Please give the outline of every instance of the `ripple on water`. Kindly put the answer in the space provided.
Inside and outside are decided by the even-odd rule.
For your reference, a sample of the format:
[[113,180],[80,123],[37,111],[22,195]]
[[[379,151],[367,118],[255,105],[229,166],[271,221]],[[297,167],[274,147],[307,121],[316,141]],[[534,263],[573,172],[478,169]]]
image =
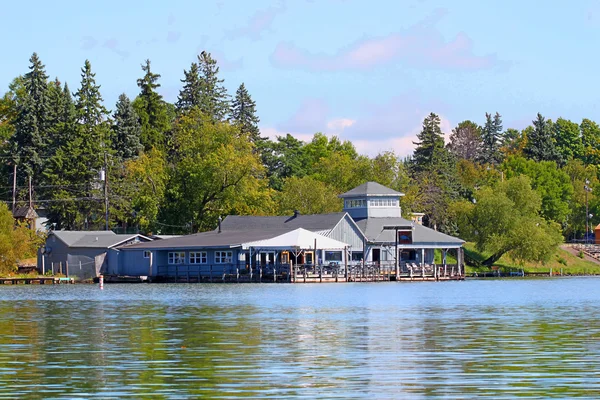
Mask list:
[[600,389],[600,322],[595,314],[600,302],[597,278],[579,279],[480,281],[404,284],[222,285],[107,285],[103,291],[90,285],[0,287],[0,398],[28,397],[47,398],[57,397],[130,398],[150,397],[183,398],[214,397],[337,398],[488,397],[492,398],[535,397],[595,397]]

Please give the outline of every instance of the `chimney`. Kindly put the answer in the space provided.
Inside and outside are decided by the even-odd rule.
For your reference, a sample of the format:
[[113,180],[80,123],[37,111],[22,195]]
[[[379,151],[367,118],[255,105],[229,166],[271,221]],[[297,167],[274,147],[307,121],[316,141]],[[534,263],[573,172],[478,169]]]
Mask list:
[[220,215],[218,218],[218,233],[221,233],[222,231],[221,226],[222,218]]
[[301,213],[297,210],[294,210],[294,218],[297,218],[300,214]]

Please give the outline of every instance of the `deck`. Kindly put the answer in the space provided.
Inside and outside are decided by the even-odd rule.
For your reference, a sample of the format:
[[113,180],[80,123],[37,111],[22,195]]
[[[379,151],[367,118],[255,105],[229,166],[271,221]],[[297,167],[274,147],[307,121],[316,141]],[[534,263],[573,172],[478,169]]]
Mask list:
[[460,270],[457,265],[447,265],[403,266],[397,277],[395,267],[378,265],[363,265],[345,267],[337,265],[309,266],[297,266],[293,267],[288,264],[280,264],[250,269],[245,266],[204,266],[174,265],[159,267],[156,276],[144,278],[148,282],[198,283],[324,283],[414,281],[440,281],[465,280],[464,271]]
[[13,285],[20,284],[74,284],[74,278],[52,277],[26,277],[24,278],[0,278],[0,284],[9,284]]

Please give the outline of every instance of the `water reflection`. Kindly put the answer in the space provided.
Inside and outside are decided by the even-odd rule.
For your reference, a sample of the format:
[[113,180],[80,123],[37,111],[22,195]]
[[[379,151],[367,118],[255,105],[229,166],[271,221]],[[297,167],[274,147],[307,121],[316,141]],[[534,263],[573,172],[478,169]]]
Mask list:
[[600,325],[595,310],[600,304],[600,298],[595,289],[600,279],[559,279],[449,283],[304,285],[108,285],[103,292],[92,286],[42,286],[0,287],[0,398],[99,397],[167,398],[234,397],[366,398],[469,397],[512,398],[518,396],[595,397],[600,389]]

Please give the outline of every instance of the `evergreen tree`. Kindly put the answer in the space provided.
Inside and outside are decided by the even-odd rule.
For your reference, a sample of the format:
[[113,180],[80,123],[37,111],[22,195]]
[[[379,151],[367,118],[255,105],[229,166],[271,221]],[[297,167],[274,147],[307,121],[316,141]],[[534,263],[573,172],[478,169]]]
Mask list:
[[13,160],[25,174],[32,177],[34,183],[38,182],[42,168],[45,142],[47,133],[48,91],[47,75],[44,67],[35,52],[30,59],[30,70],[23,78],[24,89],[22,101],[17,104],[17,114],[15,120],[15,131],[10,141],[10,146]]
[[49,100],[48,125],[49,135],[47,153],[52,156],[57,149],[65,145],[72,137],[76,124],[75,107],[67,83],[63,87],[57,77],[57,79],[49,85]]
[[241,133],[248,136],[254,143],[260,141],[260,131],[258,127],[259,119],[256,113],[256,103],[253,101],[243,82],[236,91],[236,95],[233,101],[231,111],[231,119],[234,124],[239,127]]
[[416,147],[413,155],[412,166],[413,171],[416,172],[424,170],[433,165],[436,157],[444,150],[444,140],[440,125],[441,122],[439,116],[431,112],[430,115],[424,119],[422,130],[417,136],[419,142],[413,142]]
[[120,159],[125,160],[131,159],[138,156],[142,148],[140,141],[141,129],[139,118],[134,110],[128,97],[123,92],[119,97],[113,119],[113,130],[114,134],[113,147],[114,152]]
[[90,62],[86,60],[81,75],[81,85],[75,96],[74,112],[78,123],[72,135],[67,142],[56,151],[47,172],[48,177],[56,187],[50,197],[61,201],[51,203],[49,210],[49,222],[57,224],[56,229],[89,229],[103,227],[104,212],[102,202],[97,200],[101,198],[100,185],[98,178],[99,171],[104,167],[106,157],[110,144],[110,129],[107,119],[108,112],[102,103],[102,97],[99,90],[100,86],[96,84],[95,75],[92,71]]
[[142,69],[145,73],[144,77],[137,80],[138,87],[142,90],[134,102],[133,106],[141,121],[141,136],[140,140],[145,150],[155,147],[162,149],[166,143],[166,139],[165,134],[170,130],[170,122],[167,107],[161,96],[156,90],[161,85],[157,82],[161,75],[151,72],[151,60],[147,60],[142,65]]
[[480,161],[484,163],[488,163],[494,165],[498,165],[502,160],[502,154],[500,150],[501,144],[502,130],[503,128],[500,114],[496,112],[493,118],[490,113],[486,113],[486,122],[481,132],[483,148],[482,151]]
[[547,120],[538,112],[536,120],[533,121],[533,128],[529,133],[524,151],[527,158],[537,161],[558,161],[558,153],[556,149],[555,142],[552,134],[551,121]]
[[458,158],[460,158],[474,162],[475,161],[481,159],[482,155],[483,145],[481,135],[481,128],[475,123],[467,120],[459,123],[457,127],[453,129],[448,146],[448,150]]
[[198,63],[192,62],[189,71],[184,70],[184,77],[181,81],[184,85],[180,92],[176,105],[177,111],[181,113],[186,112],[195,107],[200,106],[202,98],[202,84],[200,79]]
[[200,107],[202,112],[214,121],[223,121],[229,112],[229,96],[223,84],[224,80],[218,78],[219,68],[216,61],[212,58],[210,53],[203,51],[198,57],[199,70],[202,89],[202,95]]

